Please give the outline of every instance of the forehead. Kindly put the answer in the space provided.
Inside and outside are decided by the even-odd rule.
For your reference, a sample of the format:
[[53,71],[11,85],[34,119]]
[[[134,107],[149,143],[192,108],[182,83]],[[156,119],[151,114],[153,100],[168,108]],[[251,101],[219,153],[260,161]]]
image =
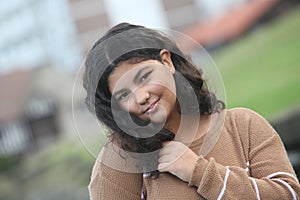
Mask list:
[[159,64],[159,61],[155,60],[145,60],[147,61],[143,61],[136,63],[131,63],[127,61],[125,61],[119,64],[118,67],[115,68],[109,76],[108,79],[109,90],[112,92],[115,87],[117,84],[117,82],[119,86],[121,84],[119,83],[126,84],[126,82],[128,82],[132,81],[137,72],[141,69],[145,67],[152,67]]

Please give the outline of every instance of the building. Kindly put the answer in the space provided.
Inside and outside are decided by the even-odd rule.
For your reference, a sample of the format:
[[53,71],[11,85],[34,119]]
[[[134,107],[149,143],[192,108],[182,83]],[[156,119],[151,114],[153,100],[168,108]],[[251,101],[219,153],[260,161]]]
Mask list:
[[25,154],[34,150],[42,149],[53,142],[58,138],[72,136],[76,135],[73,119],[73,111],[76,115],[79,122],[86,120],[80,127],[84,131],[91,130],[91,126],[86,119],[88,114],[84,104],[84,96],[80,93],[83,89],[80,84],[73,95],[74,78],[72,74],[67,74],[54,67],[47,66],[30,69],[15,70],[4,74],[0,74],[0,156],[16,156]]
[[88,0],[90,1],[82,0],[69,0],[69,4],[74,25],[75,25],[76,32],[79,45],[82,54],[86,53],[93,43],[110,25],[105,5],[104,0]]
[[57,122],[58,113],[57,106],[54,98],[40,90],[35,90],[31,80],[34,80],[35,72],[34,70],[18,70],[8,73],[0,75],[0,91],[1,95],[0,102],[0,156],[18,156],[42,146],[45,140],[54,139],[58,138],[59,131],[58,120]]

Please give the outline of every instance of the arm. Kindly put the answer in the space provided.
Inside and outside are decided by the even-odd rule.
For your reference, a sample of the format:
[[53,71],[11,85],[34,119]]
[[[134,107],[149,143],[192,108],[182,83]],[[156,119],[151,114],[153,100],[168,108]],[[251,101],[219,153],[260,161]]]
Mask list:
[[[194,170],[190,173],[189,171],[180,171],[181,165],[186,165],[187,161],[180,163],[181,158],[193,157],[191,155],[187,156],[184,154],[190,154],[192,151],[185,151],[177,161],[172,164],[167,165],[163,164],[164,169],[180,177],[185,173],[185,177],[191,177],[185,180],[192,186],[196,186],[198,194],[207,199],[229,199],[233,197],[240,199],[299,199],[300,187],[297,181],[293,170],[290,164],[281,140],[270,125],[261,117],[252,111],[244,110],[235,118],[244,120],[236,120],[237,125],[237,129],[232,131],[238,131],[240,127],[248,132],[248,145],[245,145],[247,150],[250,167],[250,175],[244,168],[235,166],[224,166],[218,163],[212,158],[208,160],[202,157],[198,157],[194,166]],[[188,163],[192,164],[195,162],[194,158]]]

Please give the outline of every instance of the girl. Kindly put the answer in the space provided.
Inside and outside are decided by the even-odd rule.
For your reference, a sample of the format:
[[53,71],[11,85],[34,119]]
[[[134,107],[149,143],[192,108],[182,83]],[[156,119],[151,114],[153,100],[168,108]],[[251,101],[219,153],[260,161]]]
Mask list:
[[106,143],[101,151],[93,169],[89,190],[91,199],[96,200],[104,199],[125,200],[148,199],[148,200],[167,199],[174,200],[191,199],[297,199],[300,195],[300,187],[283,145],[278,135],[265,119],[249,109],[241,108],[226,110],[223,102],[217,98],[215,94],[209,91],[202,75],[188,57],[184,55],[174,42],[167,36],[157,31],[141,26],[122,23],[111,29],[101,38],[94,45],[87,56],[85,65],[84,86],[87,92],[86,102],[89,108],[109,130],[110,134]]

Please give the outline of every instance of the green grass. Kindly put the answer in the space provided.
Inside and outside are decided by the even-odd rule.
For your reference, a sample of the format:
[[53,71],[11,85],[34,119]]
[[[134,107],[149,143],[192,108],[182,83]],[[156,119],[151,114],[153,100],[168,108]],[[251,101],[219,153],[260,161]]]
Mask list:
[[300,101],[300,43],[300,9],[298,8],[280,17],[269,24],[258,28],[244,36],[236,42],[232,43],[211,55],[220,70],[225,86],[227,97],[227,102],[228,108],[240,106],[251,108],[257,111],[264,116],[268,118],[273,116],[280,112],[300,104]]

